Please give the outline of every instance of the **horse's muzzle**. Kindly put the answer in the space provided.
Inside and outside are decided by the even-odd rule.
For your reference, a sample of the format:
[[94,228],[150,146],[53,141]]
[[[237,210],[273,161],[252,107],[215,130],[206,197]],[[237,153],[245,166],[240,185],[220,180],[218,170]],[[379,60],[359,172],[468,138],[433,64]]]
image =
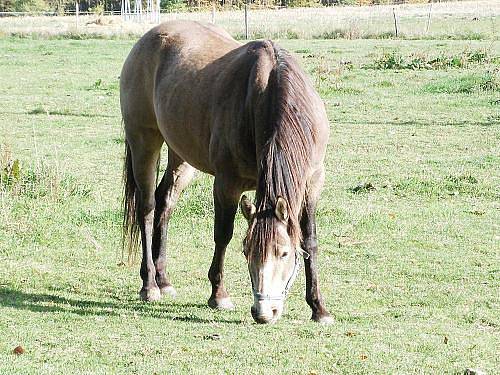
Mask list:
[[262,324],[271,323],[276,323],[281,316],[283,311],[283,301],[255,301],[254,305],[251,308],[251,314],[255,322]]

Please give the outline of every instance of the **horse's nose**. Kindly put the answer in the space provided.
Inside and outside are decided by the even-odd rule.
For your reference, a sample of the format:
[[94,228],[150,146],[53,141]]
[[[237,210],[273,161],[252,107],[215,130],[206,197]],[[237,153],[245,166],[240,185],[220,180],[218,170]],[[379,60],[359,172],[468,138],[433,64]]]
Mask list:
[[251,309],[251,313],[253,318],[256,323],[263,324],[269,323],[273,322],[274,314],[272,310],[270,314],[267,314],[261,310],[257,311],[258,310],[253,307]]
[[251,311],[252,316],[255,322],[262,324],[270,323],[274,323],[280,318],[282,309],[280,306],[267,306],[264,304],[259,303],[252,306]]

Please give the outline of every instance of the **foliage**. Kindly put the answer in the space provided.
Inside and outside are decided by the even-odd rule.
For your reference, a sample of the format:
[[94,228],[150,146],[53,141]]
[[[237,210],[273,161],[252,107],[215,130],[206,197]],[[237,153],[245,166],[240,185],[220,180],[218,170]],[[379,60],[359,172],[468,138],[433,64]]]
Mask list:
[[160,8],[163,10],[170,11],[180,11],[186,9],[187,5],[185,1],[183,0],[161,0],[160,4]]
[[43,0],[11,0],[0,6],[0,11],[7,11],[24,12],[41,11],[45,11],[50,10],[51,6],[47,1]]
[[90,13],[91,12],[97,16],[101,16],[103,15],[105,10],[103,4],[96,4],[95,6],[88,9]]
[[[371,5],[401,3],[397,0],[273,0],[269,1],[265,0],[256,0],[251,2],[254,6],[263,7],[283,6],[290,7],[311,7],[337,5]],[[0,4],[0,11],[8,12],[13,11],[25,12],[34,11],[48,11],[75,10],[75,0],[3,0]],[[161,10],[174,11],[190,8],[204,8],[211,7],[213,2],[210,0],[161,0]],[[101,7],[106,11],[115,10],[119,10],[121,6],[121,0],[79,0],[79,6],[81,11],[95,11],[96,7]],[[245,4],[245,0],[220,0],[215,2],[221,7],[241,7]],[[427,2],[427,0],[406,0],[405,3],[418,3]]]
[[292,7],[316,7],[321,5],[321,4],[320,0],[290,0],[287,2],[287,6]]

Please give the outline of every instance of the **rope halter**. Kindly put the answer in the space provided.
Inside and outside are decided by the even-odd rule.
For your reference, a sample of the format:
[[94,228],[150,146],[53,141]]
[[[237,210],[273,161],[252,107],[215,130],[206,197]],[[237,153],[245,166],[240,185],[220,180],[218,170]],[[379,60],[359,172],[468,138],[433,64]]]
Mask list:
[[252,281],[252,291],[255,299],[260,302],[263,301],[284,301],[297,275],[300,263],[299,258],[299,253],[297,250],[295,253],[295,261],[293,270],[291,275],[286,284],[284,289],[282,293],[278,295],[267,294],[256,292]]

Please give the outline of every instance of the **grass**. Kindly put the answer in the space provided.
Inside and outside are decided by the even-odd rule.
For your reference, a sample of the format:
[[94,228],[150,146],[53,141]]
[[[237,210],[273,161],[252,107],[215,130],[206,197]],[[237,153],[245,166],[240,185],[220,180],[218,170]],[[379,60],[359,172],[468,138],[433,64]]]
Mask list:
[[[499,140],[498,89],[479,89],[483,78],[495,73],[496,63],[491,60],[440,69],[364,69],[387,50],[405,56],[487,50],[498,57],[498,45],[480,41],[314,40],[284,40],[279,42],[299,57],[324,98],[331,124],[331,136],[326,160],[327,178],[318,213],[322,291],[336,323],[325,328],[309,321],[310,311],[303,298],[304,277],[302,272],[291,291],[283,319],[275,326],[255,326],[249,312],[251,301],[250,283],[241,247],[245,224],[241,214],[237,216],[235,235],[227,253],[226,284],[237,307],[233,312],[214,312],[206,306],[210,286],[206,276],[212,253],[212,178],[201,174],[186,191],[171,221],[169,244],[169,270],[179,297],[147,305],[136,299],[140,284],[138,266],[123,265],[120,252],[122,136],[117,82],[120,68],[133,42],[128,40],[40,40],[0,38],[0,135],[0,373],[17,374],[60,373],[289,373],[312,374],[462,373],[467,368],[480,368],[490,375],[500,371],[497,349],[500,345],[498,222]],[[449,82],[468,82],[472,76],[472,90],[447,89]],[[22,355],[12,354],[18,344],[26,350]]]

